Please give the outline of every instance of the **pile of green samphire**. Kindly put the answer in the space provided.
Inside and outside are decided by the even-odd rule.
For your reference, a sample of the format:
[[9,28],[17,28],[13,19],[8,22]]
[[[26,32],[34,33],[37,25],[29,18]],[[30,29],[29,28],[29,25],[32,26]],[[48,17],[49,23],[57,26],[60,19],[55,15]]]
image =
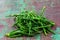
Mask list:
[[15,18],[14,20],[15,22],[13,26],[13,27],[17,27],[15,28],[17,29],[11,32],[6,34],[6,36],[11,37],[9,38],[21,37],[22,36],[26,36],[31,37],[36,35],[40,33],[44,33],[46,35],[51,32],[52,33],[54,33],[52,29],[51,29],[55,24],[55,23],[49,20],[45,17],[44,16],[44,12],[45,8],[44,6],[40,12],[40,15],[39,15],[34,11],[24,11],[17,15],[17,14],[11,16]]

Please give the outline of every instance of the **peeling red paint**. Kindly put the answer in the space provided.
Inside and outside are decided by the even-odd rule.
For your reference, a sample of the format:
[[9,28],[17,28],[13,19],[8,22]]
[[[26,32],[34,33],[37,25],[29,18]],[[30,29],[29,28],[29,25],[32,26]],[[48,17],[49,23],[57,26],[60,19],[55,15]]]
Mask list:
[[0,33],[4,27],[4,25],[0,24]]
[[33,37],[30,37],[30,40],[37,40]]

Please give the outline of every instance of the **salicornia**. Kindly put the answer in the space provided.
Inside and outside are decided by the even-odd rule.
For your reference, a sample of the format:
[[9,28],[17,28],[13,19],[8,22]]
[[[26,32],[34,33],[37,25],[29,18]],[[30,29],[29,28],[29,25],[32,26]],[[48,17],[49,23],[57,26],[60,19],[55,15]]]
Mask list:
[[19,13],[21,14],[16,15],[18,14],[12,15],[9,16],[14,17],[14,21],[15,21],[13,25],[13,27],[16,27],[17,29],[5,35],[12,38],[16,37],[25,36],[33,36],[40,33],[44,33],[46,36],[49,32],[54,33],[52,29],[51,29],[55,24],[55,23],[49,20],[45,17],[44,16],[44,12],[46,8],[45,5],[40,12],[40,15],[39,15],[34,11],[26,11],[26,10],[22,12]]

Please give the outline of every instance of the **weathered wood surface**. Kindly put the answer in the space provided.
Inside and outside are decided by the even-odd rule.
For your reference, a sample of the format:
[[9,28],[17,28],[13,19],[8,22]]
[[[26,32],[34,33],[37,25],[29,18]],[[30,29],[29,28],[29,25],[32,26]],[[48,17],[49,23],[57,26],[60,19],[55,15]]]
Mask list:
[[[45,16],[49,19],[55,22],[56,24],[52,29],[56,30],[55,29],[57,28],[58,30],[58,26],[60,29],[59,25],[60,27],[60,0],[0,0],[0,40],[55,40],[60,40],[59,38],[60,38],[60,36],[58,36],[58,33],[57,34],[56,38],[55,39],[52,38],[54,37],[50,37],[54,35],[52,34],[47,35],[49,36],[45,36],[42,34],[38,35],[34,37],[29,37],[31,38],[27,37],[15,38],[8,38],[4,36],[5,34],[6,33],[12,30],[12,24],[14,23],[13,20],[14,19],[4,17],[11,14],[13,14],[18,13],[23,10],[25,9],[28,10],[32,10],[33,9],[37,11],[38,13],[42,7],[45,6],[46,6],[46,9]],[[59,31],[60,30],[56,31],[59,32]],[[58,39],[57,38],[58,37]]]

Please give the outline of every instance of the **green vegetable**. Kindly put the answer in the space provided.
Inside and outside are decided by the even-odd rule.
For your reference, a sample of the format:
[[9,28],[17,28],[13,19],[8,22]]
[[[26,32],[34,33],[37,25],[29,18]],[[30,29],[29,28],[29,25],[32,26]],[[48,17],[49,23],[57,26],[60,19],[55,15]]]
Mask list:
[[16,37],[21,36],[22,36],[21,32],[22,33],[24,32],[19,30],[15,30],[11,32],[5,35],[12,38]]
[[9,16],[14,17],[14,21],[15,21],[13,25],[13,27],[16,27],[17,29],[5,35],[11,38],[22,36],[29,36],[30,37],[43,32],[45,35],[46,35],[51,32],[52,33],[54,33],[51,28],[55,25],[55,23],[49,20],[45,17],[44,16],[44,11],[46,8],[44,6],[40,12],[40,15],[39,15],[34,11],[26,11],[26,10],[17,15],[18,14],[12,15]]

